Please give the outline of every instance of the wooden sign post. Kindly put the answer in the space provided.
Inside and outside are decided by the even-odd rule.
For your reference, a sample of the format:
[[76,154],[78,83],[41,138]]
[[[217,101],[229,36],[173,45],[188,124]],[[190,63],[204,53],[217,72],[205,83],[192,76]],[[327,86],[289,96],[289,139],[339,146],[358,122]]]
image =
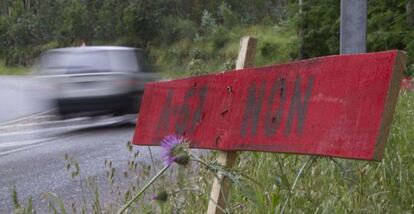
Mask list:
[[[314,155],[365,160],[382,160],[384,148],[389,132],[403,74],[406,58],[405,53],[395,50],[375,53],[330,56],[258,68],[249,68],[227,72],[162,82],[152,83],[146,85],[140,111],[140,116],[133,139],[134,145],[159,145],[161,140],[167,135],[180,134],[190,139],[192,148],[212,149],[223,151],[259,151]],[[232,159],[227,157],[226,161],[231,165]]]
[[[210,194],[210,198],[208,206],[207,214],[214,214],[223,213],[221,209],[226,208],[226,200],[229,195],[230,184],[228,179],[219,172],[218,172],[214,179],[212,189]],[[240,44],[240,48],[238,56],[236,63],[236,70],[245,68],[252,67],[255,54],[256,43],[256,39],[251,37],[242,37]],[[234,151],[229,151],[220,153],[217,162],[227,169],[233,167],[237,157],[237,153]],[[231,90],[231,88],[228,89]]]

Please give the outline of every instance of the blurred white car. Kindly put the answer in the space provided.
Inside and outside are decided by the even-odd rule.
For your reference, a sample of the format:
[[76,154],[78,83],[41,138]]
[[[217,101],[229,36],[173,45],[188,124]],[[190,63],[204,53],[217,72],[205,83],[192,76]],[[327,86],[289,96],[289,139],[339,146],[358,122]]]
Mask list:
[[84,47],[76,47],[53,49],[49,50],[40,56],[36,67],[40,74],[47,78],[43,78],[53,85],[51,100],[56,107],[57,113],[64,118],[80,115],[86,115],[90,116],[104,114],[113,114],[118,115],[134,113],[138,112],[140,102],[144,89],[144,84],[151,81],[156,81],[160,79],[156,74],[152,72],[145,59],[143,50],[135,48],[110,46],[88,46]]

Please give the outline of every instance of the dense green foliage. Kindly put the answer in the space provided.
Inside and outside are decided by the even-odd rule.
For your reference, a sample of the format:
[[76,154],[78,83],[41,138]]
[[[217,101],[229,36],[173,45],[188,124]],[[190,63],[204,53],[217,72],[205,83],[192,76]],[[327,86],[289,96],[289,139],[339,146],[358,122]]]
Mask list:
[[[240,37],[247,34],[268,39],[264,41],[259,39],[257,65],[296,59],[335,54],[339,52],[339,24],[340,0],[322,0],[304,1],[301,6],[297,0],[269,0],[243,1],[229,0],[225,1],[177,0],[155,0],[151,1],[135,0],[119,1],[115,0],[3,0],[0,9],[0,54],[6,65],[31,65],[36,57],[43,51],[50,48],[77,45],[84,41],[88,44],[106,44],[134,46],[148,49],[156,62],[164,69],[168,67],[172,71],[200,70],[190,74],[221,69],[230,68],[238,49],[237,44]],[[414,51],[414,27],[413,0],[390,1],[386,0],[369,0],[368,23],[368,51],[376,51],[390,49],[401,49],[410,52]],[[410,63],[414,59],[410,54]]]
[[[280,1],[273,2],[269,0],[251,1],[226,1],[160,0],[151,1],[135,0],[42,0],[3,0],[0,10],[0,52],[7,65],[19,64],[30,65],[35,57],[42,51],[49,48],[74,45],[79,45],[83,40],[88,44],[111,44],[135,46],[142,47],[168,45],[183,39],[195,40],[216,31],[219,26],[223,28],[220,32],[224,34],[224,28],[239,24],[256,24],[265,19],[276,21],[282,18],[284,2]],[[225,43],[226,39],[216,38],[215,46],[219,47]],[[221,37],[218,33],[215,37]]]

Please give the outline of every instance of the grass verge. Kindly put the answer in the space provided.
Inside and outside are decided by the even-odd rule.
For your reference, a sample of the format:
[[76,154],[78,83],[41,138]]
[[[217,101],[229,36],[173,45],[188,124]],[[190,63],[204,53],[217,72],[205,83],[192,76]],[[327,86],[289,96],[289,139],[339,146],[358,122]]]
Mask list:
[[9,66],[5,66],[4,61],[5,60],[0,60],[0,75],[25,75],[29,74],[30,70],[30,68],[22,66],[15,66],[11,67]]

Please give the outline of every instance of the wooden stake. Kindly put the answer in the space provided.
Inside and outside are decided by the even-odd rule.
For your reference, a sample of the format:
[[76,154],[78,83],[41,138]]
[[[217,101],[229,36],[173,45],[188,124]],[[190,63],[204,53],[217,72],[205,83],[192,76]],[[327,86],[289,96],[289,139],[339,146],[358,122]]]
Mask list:
[[[218,172],[215,177],[213,183],[212,189],[210,194],[210,198],[208,207],[207,214],[221,214],[226,208],[226,201],[228,201],[229,195],[230,183],[229,179],[225,177],[222,173]],[[236,64],[236,69],[241,69],[251,67],[253,66],[256,44],[256,39],[252,37],[243,37],[240,42],[240,47]],[[237,152],[221,152],[221,153],[216,161],[225,168],[231,168],[235,164],[237,156]]]
[[241,39],[240,43],[240,47],[238,57],[236,63],[236,70],[251,67],[253,67],[254,55],[255,57],[256,41],[257,41],[255,38],[246,36]]

